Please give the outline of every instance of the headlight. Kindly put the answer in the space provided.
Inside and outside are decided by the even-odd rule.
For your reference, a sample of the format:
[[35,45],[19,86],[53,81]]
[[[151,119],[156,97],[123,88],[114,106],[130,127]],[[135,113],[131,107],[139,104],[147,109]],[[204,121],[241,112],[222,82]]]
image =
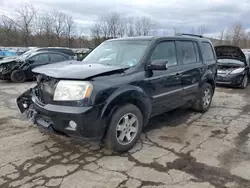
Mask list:
[[244,68],[238,68],[236,69],[231,72],[230,73],[230,74],[234,74],[241,73],[246,69]]
[[90,97],[91,93],[92,93],[93,87],[91,83],[86,81],[74,81],[66,80],[62,80],[60,81],[59,81],[56,87],[53,99],[56,101],[68,101],[79,100]]

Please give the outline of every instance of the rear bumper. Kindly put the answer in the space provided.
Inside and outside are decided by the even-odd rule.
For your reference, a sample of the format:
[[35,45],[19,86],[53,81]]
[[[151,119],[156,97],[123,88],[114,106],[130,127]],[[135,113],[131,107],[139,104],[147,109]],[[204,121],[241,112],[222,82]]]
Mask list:
[[[92,106],[88,107],[74,107],[68,106],[54,105],[50,104],[44,105],[39,104],[38,100],[34,95],[30,99],[29,109],[25,110],[22,103],[24,96],[17,99],[17,104],[20,111],[22,112],[26,111],[27,117],[28,119],[41,128],[47,131],[62,135],[85,140],[101,140],[105,132],[106,128],[106,123],[105,119],[101,119],[101,112],[103,105]],[[76,126],[76,128],[69,125],[73,122]]]
[[216,84],[221,85],[239,86],[242,82],[242,80],[245,75],[246,74],[239,73],[241,74],[235,74],[231,75],[227,74],[219,74],[217,75]]

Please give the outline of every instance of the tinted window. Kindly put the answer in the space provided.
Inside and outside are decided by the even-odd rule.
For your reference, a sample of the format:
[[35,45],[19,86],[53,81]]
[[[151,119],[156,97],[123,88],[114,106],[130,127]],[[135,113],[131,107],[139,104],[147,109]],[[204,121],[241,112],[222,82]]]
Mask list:
[[40,54],[36,55],[28,59],[35,61],[33,62],[35,63],[48,63],[49,61],[49,59],[48,54]]
[[68,49],[62,49],[61,52],[66,54],[70,56],[74,56],[76,54],[72,53],[74,52]]
[[177,60],[176,51],[175,42],[169,41],[167,42],[162,42],[157,45],[153,52],[151,56],[151,61],[164,59],[168,61],[168,66],[172,66],[177,65]]
[[75,55],[73,51],[69,49],[55,48],[42,48],[37,51],[49,51],[60,52],[66,54],[70,56],[75,56]]
[[197,54],[195,48],[194,43],[189,41],[180,41],[180,47],[182,58],[184,64],[194,63],[198,61],[197,56]]
[[66,60],[66,57],[60,54],[50,54],[50,58],[51,62],[58,62]]
[[203,57],[205,61],[214,61],[215,59],[211,44],[207,42],[202,42],[202,51]]

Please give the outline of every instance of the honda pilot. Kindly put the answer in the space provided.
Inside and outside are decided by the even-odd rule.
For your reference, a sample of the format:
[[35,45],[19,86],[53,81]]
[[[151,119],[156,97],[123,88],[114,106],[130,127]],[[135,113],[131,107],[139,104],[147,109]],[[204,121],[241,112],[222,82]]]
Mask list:
[[144,127],[148,125],[148,120],[152,117],[188,104],[196,111],[205,112],[209,109],[214,93],[216,82],[216,57],[214,49],[210,41],[200,36],[192,36],[182,35],[169,37],[139,37],[112,39],[104,42],[92,51],[82,62],[68,61],[38,67],[32,70],[37,74],[37,85],[25,92],[17,98],[17,104],[21,113],[25,113],[30,120],[39,127],[61,135],[88,140],[102,140],[107,148],[117,152],[125,152],[134,146],[140,136]]

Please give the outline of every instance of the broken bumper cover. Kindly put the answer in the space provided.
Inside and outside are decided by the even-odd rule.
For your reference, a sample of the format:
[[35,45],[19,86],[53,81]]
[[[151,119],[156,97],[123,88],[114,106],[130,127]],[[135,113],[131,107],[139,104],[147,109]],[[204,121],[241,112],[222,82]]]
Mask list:
[[102,105],[93,106],[85,107],[76,107],[56,105],[51,104],[43,105],[40,103],[36,96],[32,95],[32,88],[17,98],[17,105],[21,113],[26,113],[27,117],[31,122],[35,124],[40,128],[44,129],[47,131],[57,134],[85,140],[101,140],[104,134],[106,127],[105,120],[99,117]]
[[10,77],[11,74],[10,73],[6,74],[2,72],[0,72],[0,79],[5,80],[9,80],[11,76]]
[[217,79],[216,83],[219,85],[224,85],[239,86],[241,83],[244,76],[245,75],[241,73],[239,74],[231,74],[233,75],[227,74],[219,74],[217,75]]

